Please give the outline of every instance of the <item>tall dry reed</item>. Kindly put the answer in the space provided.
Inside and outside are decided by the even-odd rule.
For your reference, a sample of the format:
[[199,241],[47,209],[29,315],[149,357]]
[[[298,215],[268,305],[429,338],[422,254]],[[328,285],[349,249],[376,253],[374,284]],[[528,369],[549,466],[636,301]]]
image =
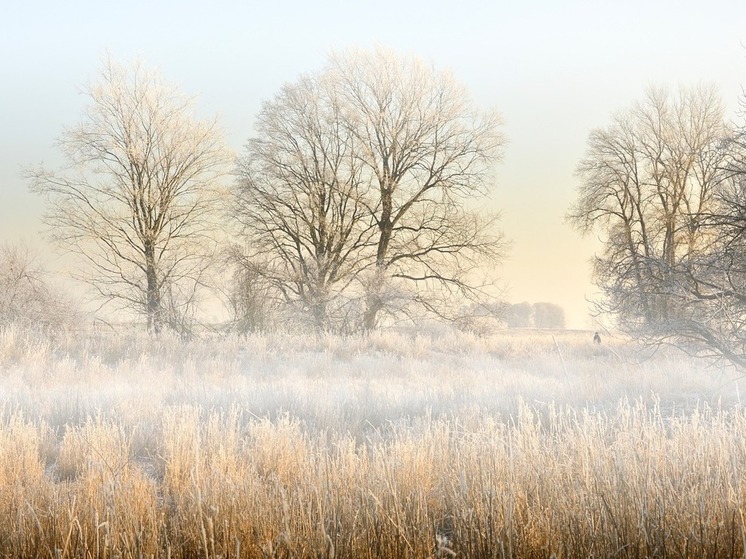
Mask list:
[[0,547],[3,557],[426,557],[436,555],[470,557],[742,557],[744,551],[746,487],[746,412],[703,409],[673,418],[645,405],[622,403],[611,413],[594,413],[567,408],[521,406],[518,416],[506,422],[475,414],[468,418],[422,419],[411,424],[392,425],[361,442],[348,434],[308,429],[288,416],[276,421],[255,418],[240,410],[210,414],[192,406],[165,410],[156,435],[143,448],[140,434],[126,430],[118,420],[92,420],[55,437],[48,426],[10,414],[0,427]]
[[637,350],[620,342],[609,348],[595,348],[580,334],[552,337],[543,333],[488,339],[459,335],[443,339],[378,334],[366,339],[269,337],[183,342],[175,340],[43,340],[13,331],[0,336],[0,557],[342,558],[457,557],[743,557],[745,542],[746,417],[733,371],[702,367],[684,356],[663,352],[643,362]]

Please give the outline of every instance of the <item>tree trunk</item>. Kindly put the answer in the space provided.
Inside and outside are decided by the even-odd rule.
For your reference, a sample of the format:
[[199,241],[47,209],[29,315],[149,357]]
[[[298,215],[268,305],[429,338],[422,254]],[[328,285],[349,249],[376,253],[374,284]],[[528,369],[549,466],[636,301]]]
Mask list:
[[146,274],[147,285],[146,302],[146,311],[148,332],[152,334],[159,334],[162,328],[162,323],[163,319],[162,312],[162,304],[160,290],[158,283],[156,263],[155,262],[155,251],[152,243],[146,243],[145,248]]
[[312,312],[315,330],[317,334],[321,334],[329,328],[329,321],[327,313],[327,304],[325,300],[319,300],[314,301],[312,308]]
[[392,212],[393,213],[392,191],[391,187],[380,187],[382,205],[381,216],[378,222],[379,234],[376,257],[376,269],[374,279],[366,292],[366,307],[363,317],[363,330],[369,332],[376,328],[378,314],[383,307],[383,292],[386,267],[386,258],[390,241],[393,234]]
[[365,296],[366,308],[363,317],[362,327],[365,332],[369,332],[373,330],[377,327],[378,317],[378,313],[384,308],[384,295],[383,291],[385,287],[384,283],[385,275],[385,265],[377,265],[373,280],[367,288],[366,298]]

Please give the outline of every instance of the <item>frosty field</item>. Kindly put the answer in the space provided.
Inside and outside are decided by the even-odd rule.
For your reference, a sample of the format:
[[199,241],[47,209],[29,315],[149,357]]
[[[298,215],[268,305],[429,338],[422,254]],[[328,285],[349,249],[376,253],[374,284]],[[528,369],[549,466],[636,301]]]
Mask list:
[[422,557],[743,557],[746,538],[746,412],[741,404],[739,371],[705,364],[673,350],[643,351],[628,342],[607,337],[595,347],[588,332],[505,332],[487,338],[457,333],[428,334],[376,333],[366,338],[285,336],[207,337],[185,343],[165,336],[157,340],[126,334],[70,334],[50,339],[8,328],[0,333],[0,555],[4,557],[253,557]]

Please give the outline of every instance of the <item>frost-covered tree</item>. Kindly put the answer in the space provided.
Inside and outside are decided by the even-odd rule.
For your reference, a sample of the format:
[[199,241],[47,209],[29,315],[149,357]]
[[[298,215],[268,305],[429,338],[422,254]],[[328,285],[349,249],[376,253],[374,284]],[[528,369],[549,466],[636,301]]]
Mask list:
[[602,251],[593,261],[594,279],[606,298],[598,304],[600,311],[613,313],[623,327],[638,334],[669,333],[688,311],[677,293],[681,271],[707,250],[716,231],[703,227],[705,218],[713,211],[718,189],[723,179],[721,170],[724,159],[723,143],[728,134],[721,100],[713,88],[683,89],[677,97],[660,90],[652,90],[629,110],[616,114],[609,126],[590,132],[586,154],[578,167],[580,182],[577,199],[569,214],[570,221],[584,234],[596,233],[602,241]]
[[624,329],[653,344],[669,342],[699,355],[721,358],[746,368],[746,165],[746,126],[736,127],[725,124],[721,101],[712,89],[684,90],[677,99],[660,92],[651,92],[645,102],[616,117],[612,126],[591,133],[588,152],[578,169],[582,181],[571,219],[583,232],[598,232],[604,244],[603,252],[594,261],[594,277],[606,296],[598,309],[614,313]]
[[365,281],[366,303],[363,324],[366,329],[374,328],[382,312],[395,313],[406,310],[408,301],[437,314],[454,307],[450,295],[470,296],[478,292],[480,286],[472,273],[486,263],[494,264],[501,252],[502,242],[493,217],[475,210],[475,202],[483,200],[493,187],[491,170],[499,159],[503,143],[498,115],[477,110],[466,89],[447,72],[438,71],[412,56],[399,56],[389,50],[378,48],[372,51],[353,50],[333,55],[328,71],[337,86],[337,96],[354,143],[355,156],[369,177],[370,187],[367,193],[367,206],[376,228],[374,253],[375,265]]
[[458,306],[453,300],[478,293],[481,285],[475,271],[499,258],[502,238],[491,215],[475,210],[492,188],[491,169],[500,156],[502,143],[497,116],[476,110],[466,90],[447,73],[436,71],[414,57],[399,56],[384,49],[336,53],[322,71],[285,87],[272,101],[265,103],[257,123],[257,136],[249,142],[240,170],[235,213],[243,227],[252,273],[270,278],[285,301],[298,303],[318,328],[374,329],[383,313],[398,317],[422,309],[441,315]]
[[97,81],[85,91],[90,103],[83,119],[78,125],[65,130],[58,141],[69,165],[57,172],[40,169],[31,171],[32,190],[46,196],[49,207],[46,219],[52,238],[64,247],[80,255],[82,262],[80,277],[90,283],[105,301],[113,301],[146,317],[148,330],[157,334],[166,323],[183,329],[185,318],[193,312],[197,295],[215,246],[213,235],[218,181],[225,172],[229,160],[216,122],[196,119],[192,101],[164,82],[157,73],[138,64],[123,66],[109,61],[104,66]]
[[[251,139],[239,164],[232,214],[240,225],[243,243],[231,252],[240,271],[237,277],[241,282],[265,280],[273,289],[271,293],[265,293],[265,300],[278,299],[295,308],[300,316],[307,316],[317,331],[341,328],[349,311],[350,299],[344,296],[353,291],[359,275],[371,263],[366,249],[370,246],[373,233],[366,196],[368,182],[337,98],[334,85],[326,74],[302,77],[297,82],[285,86],[274,98],[264,104],[256,122],[257,136]],[[246,295],[254,292],[253,287],[240,285],[233,290],[235,299],[245,304],[237,309],[248,310]]]
[[667,293],[680,309],[675,321],[669,322],[665,331],[659,333],[658,339],[670,340],[700,355],[723,358],[741,367],[746,367],[746,126],[733,131],[722,145],[723,158],[720,162],[720,179],[713,190],[712,201],[700,221],[700,235],[702,239],[699,249],[679,264]]

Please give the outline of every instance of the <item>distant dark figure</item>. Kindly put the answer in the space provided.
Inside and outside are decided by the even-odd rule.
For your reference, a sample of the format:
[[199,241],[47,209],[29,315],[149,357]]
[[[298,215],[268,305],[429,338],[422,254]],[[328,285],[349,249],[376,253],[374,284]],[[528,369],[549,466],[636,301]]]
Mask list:
[[593,343],[596,345],[600,345],[601,343],[601,338],[599,332],[595,332],[593,338]]

